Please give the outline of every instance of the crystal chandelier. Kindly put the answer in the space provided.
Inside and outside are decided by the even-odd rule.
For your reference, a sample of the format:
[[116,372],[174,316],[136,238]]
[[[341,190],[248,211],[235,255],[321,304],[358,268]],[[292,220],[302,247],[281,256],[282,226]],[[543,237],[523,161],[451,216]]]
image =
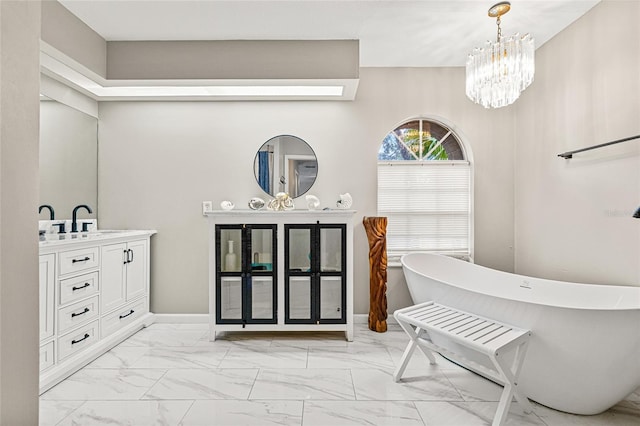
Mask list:
[[510,10],[510,2],[500,2],[491,7],[488,12],[488,16],[497,18],[497,42],[487,41],[484,47],[474,49],[468,57],[466,64],[466,94],[472,101],[481,105],[486,108],[497,108],[509,105],[517,99],[522,91],[528,87],[533,81],[535,68],[534,63],[534,38],[528,34],[521,36],[517,33],[509,38],[503,38],[500,26],[502,16]]

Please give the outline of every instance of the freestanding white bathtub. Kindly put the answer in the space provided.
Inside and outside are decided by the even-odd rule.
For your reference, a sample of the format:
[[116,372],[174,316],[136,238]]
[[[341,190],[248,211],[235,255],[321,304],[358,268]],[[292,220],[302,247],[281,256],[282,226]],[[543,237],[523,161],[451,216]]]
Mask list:
[[408,287],[414,303],[433,301],[530,330],[532,335],[518,385],[525,395],[539,403],[558,410],[578,414],[597,414],[616,404],[640,386],[640,287],[584,284],[547,280],[502,272],[445,256],[425,253],[415,253],[403,256],[401,260]]

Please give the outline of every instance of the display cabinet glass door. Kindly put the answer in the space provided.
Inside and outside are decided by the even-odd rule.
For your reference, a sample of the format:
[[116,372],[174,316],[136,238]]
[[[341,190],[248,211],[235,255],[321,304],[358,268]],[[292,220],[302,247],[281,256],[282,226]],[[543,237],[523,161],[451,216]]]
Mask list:
[[276,246],[276,225],[216,225],[216,323],[223,324],[277,323],[277,319]]
[[312,225],[285,225],[285,323],[346,323],[346,289],[345,280],[346,258],[346,242],[345,238],[346,226],[338,224],[316,224]]

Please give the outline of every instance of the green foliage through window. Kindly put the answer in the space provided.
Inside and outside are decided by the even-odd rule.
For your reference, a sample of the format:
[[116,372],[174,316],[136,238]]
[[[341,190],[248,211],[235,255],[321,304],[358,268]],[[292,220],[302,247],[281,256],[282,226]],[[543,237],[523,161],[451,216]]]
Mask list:
[[464,159],[460,145],[452,131],[438,123],[421,119],[404,123],[386,136],[381,145],[378,155],[378,161],[412,161],[457,160]]

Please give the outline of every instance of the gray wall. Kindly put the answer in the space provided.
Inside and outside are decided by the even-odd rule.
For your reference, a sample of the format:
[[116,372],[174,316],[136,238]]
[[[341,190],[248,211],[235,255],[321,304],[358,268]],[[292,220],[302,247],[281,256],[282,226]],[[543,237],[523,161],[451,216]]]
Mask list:
[[359,67],[359,40],[209,40],[205,41],[107,41],[107,78],[113,80],[158,79],[310,79],[320,78],[327,79],[350,79],[358,77]]
[[[475,160],[475,195],[476,217],[475,234],[476,262],[507,271],[513,270],[513,150],[514,142],[513,109],[486,110],[468,101],[464,93],[464,68],[405,69],[362,68],[357,99],[352,102],[100,102],[99,151],[99,184],[100,226],[106,228],[155,228],[159,233],[152,238],[152,310],[157,313],[206,313],[208,296],[207,224],[201,213],[201,201],[211,199],[216,207],[224,199],[232,200],[238,208],[246,208],[247,201],[254,196],[266,197],[255,181],[253,167],[255,153],[266,140],[278,134],[291,134],[308,141],[319,160],[319,177],[310,192],[320,198],[323,207],[334,206],[339,193],[351,192],[357,212],[355,235],[355,313],[368,313],[368,243],[361,223],[362,217],[376,214],[376,171],[377,151],[386,134],[408,118],[424,115],[446,119],[467,140]],[[389,289],[389,311],[410,302],[399,269],[390,272]],[[303,198],[296,203],[298,208],[306,208]]]
[[42,1],[41,37],[44,42],[58,50],[100,77],[106,77],[107,43],[102,37],[55,0]]
[[40,2],[30,1],[0,1],[0,250],[0,425],[38,425],[38,323],[38,250],[37,240],[38,166],[39,67]]
[[515,214],[516,270],[523,274],[554,279],[591,283],[640,285],[640,220],[631,217],[633,211],[640,206],[640,141],[636,140],[613,146],[577,154],[570,161],[558,158],[559,153],[640,134],[640,1],[604,1],[539,49],[536,55],[536,80],[517,103],[516,154],[515,158],[516,194]]

